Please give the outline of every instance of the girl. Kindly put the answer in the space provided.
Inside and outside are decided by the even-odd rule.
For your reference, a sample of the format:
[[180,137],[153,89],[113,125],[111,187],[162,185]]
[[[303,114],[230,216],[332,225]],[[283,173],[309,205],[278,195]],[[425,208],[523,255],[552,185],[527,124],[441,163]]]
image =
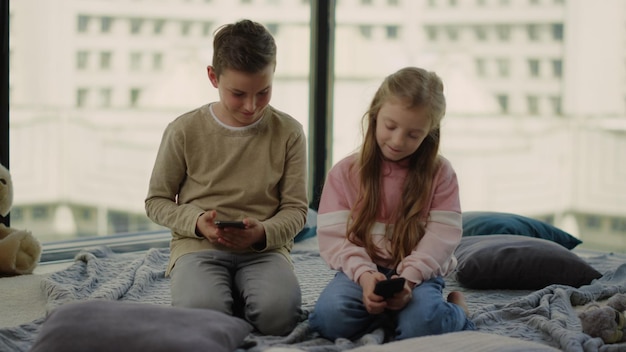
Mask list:
[[[445,101],[442,82],[436,74],[419,68],[406,67],[387,77],[377,91],[363,119],[367,126],[360,152],[344,158],[330,170],[322,192],[318,214],[318,235],[321,255],[331,268],[339,271],[321,294],[310,317],[310,327],[327,339],[345,338],[355,339],[381,326],[384,321],[391,321],[395,330],[392,340],[473,329],[475,325],[469,320],[464,298],[460,292],[452,292],[443,300],[444,277],[456,267],[456,260],[453,253],[461,238],[462,230],[459,191],[456,175],[450,163],[438,154],[441,121],[445,113]],[[395,277],[406,278],[403,290],[387,299],[374,293],[376,282]]]

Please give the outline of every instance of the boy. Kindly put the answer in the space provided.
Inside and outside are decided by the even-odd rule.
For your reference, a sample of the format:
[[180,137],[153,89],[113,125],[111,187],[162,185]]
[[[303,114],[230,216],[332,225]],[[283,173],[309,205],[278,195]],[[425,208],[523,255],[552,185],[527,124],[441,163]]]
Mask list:
[[[152,173],[145,205],[148,218],[172,230],[171,255],[166,272],[171,278],[172,306],[212,309],[244,318],[264,335],[287,335],[298,322],[301,300],[301,292],[289,253],[295,236],[304,226],[308,208],[306,189],[306,143],[303,128],[294,118],[269,106],[276,63],[276,47],[274,39],[265,27],[248,19],[220,27],[215,35],[213,61],[207,68],[209,80],[219,93],[219,100],[186,113],[171,122],[165,130]],[[216,220],[241,220],[243,228],[216,226]]]

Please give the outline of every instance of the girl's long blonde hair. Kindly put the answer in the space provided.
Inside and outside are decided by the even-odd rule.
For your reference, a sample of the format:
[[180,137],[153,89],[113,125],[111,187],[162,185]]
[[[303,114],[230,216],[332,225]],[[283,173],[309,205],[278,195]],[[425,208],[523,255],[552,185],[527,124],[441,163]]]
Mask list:
[[372,259],[380,259],[370,233],[382,205],[380,200],[382,179],[382,153],[376,141],[376,133],[377,115],[382,105],[393,97],[407,103],[409,109],[420,109],[426,113],[431,123],[429,133],[417,150],[408,159],[408,172],[403,188],[401,203],[392,211],[392,218],[395,223],[393,228],[387,227],[386,235],[390,241],[389,251],[394,259],[394,267],[413,250],[424,235],[428,212],[427,206],[433,185],[433,180],[439,164],[438,154],[440,141],[440,123],[445,113],[446,105],[441,79],[433,72],[414,67],[406,67],[386,77],[375,94],[368,110],[363,117],[364,140],[359,157],[353,166],[359,169],[359,194],[356,205],[351,211],[347,232],[350,241],[365,248]]

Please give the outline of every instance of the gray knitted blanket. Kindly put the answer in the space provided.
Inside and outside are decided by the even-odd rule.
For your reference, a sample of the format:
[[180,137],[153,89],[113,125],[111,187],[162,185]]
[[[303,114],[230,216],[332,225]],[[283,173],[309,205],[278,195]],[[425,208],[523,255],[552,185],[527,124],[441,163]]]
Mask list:
[[[537,342],[566,351],[611,351],[626,350],[626,345],[604,345],[600,339],[593,339],[581,332],[581,327],[574,306],[583,305],[591,301],[604,299],[618,292],[626,292],[626,267],[624,255],[603,254],[586,257],[587,262],[606,275],[589,285],[578,288],[560,285],[553,285],[537,291],[491,290],[468,290],[458,285],[453,278],[447,278],[446,291],[459,290],[464,292],[471,311],[471,317],[480,332],[519,338],[524,340]],[[101,299],[170,305],[169,283],[164,274],[170,250],[163,248],[151,249],[146,252],[121,254],[113,252],[105,246],[82,251],[75,257],[75,261],[69,268],[51,275],[41,285],[48,298],[47,311],[69,302],[84,300]],[[266,350],[271,347],[287,347],[310,352],[345,351],[361,346],[382,344],[385,332],[378,330],[355,341],[344,340],[330,341],[319,337],[308,329],[307,317],[321,291],[334,274],[325,264],[315,250],[295,250],[292,254],[297,274],[301,283],[303,299],[302,321],[291,334],[285,337],[263,336],[252,333],[246,339],[246,343],[238,351],[254,352]],[[0,351],[28,351],[33,344],[44,318],[12,328],[0,329]]]

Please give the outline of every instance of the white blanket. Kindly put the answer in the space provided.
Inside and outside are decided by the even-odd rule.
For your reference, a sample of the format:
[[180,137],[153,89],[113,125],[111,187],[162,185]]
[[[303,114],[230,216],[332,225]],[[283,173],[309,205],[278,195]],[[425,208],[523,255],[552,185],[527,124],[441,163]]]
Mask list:
[[[626,267],[624,255],[605,254],[585,258],[589,263],[604,274],[602,278],[578,289],[569,286],[553,285],[537,291],[489,290],[467,290],[457,284],[452,278],[448,278],[446,291],[459,290],[464,292],[471,312],[470,316],[477,326],[478,332],[516,338],[525,341],[532,341],[566,351],[626,351],[626,344],[604,345],[600,339],[593,339],[581,332],[581,326],[573,306],[583,305],[591,301],[604,299],[618,292],[626,292]],[[140,302],[149,304],[170,305],[169,281],[163,276],[170,251],[165,248],[157,248],[141,253],[116,254],[105,246],[82,251],[76,256],[75,261],[69,268],[53,274],[41,284],[48,297],[47,311],[66,303],[81,300],[99,299]],[[297,250],[292,253],[297,274],[302,287],[303,301],[302,321],[291,334],[285,337],[262,336],[252,333],[246,339],[246,343],[239,351],[254,352],[284,348],[301,351],[345,351],[364,346],[374,347],[384,342],[384,332],[378,329],[356,341],[344,340],[328,341],[309,331],[307,317],[321,291],[334,274],[314,250]],[[39,319],[27,324],[0,330],[0,351],[29,351],[44,319]],[[468,341],[468,333],[446,334],[449,343],[458,338],[458,342]],[[404,351],[401,344],[386,344],[385,351],[394,351],[394,346],[398,346],[397,351]]]

